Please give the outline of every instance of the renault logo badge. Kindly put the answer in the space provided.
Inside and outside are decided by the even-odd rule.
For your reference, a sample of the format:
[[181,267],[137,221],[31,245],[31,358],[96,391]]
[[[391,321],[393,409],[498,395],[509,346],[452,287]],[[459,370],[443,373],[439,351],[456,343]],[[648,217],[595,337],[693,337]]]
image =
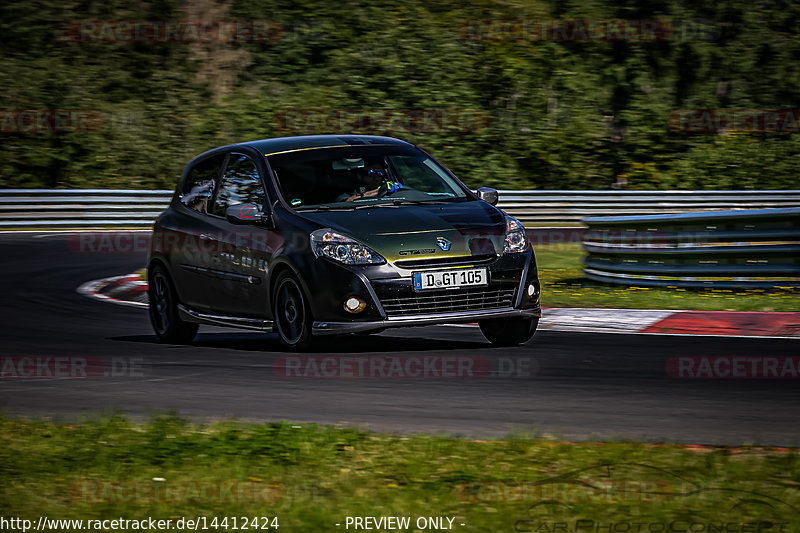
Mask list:
[[444,251],[448,251],[450,248],[451,244],[448,240],[441,237],[437,237],[436,240],[436,244]]

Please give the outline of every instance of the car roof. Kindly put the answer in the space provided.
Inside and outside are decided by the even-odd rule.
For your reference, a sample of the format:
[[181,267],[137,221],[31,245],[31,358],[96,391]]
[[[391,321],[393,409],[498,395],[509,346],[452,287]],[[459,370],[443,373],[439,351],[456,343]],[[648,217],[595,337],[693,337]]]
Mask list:
[[233,146],[247,145],[254,148],[264,155],[272,155],[277,153],[300,150],[341,146],[370,145],[399,145],[412,146],[412,144],[392,137],[367,135],[310,135],[265,139],[239,143]]

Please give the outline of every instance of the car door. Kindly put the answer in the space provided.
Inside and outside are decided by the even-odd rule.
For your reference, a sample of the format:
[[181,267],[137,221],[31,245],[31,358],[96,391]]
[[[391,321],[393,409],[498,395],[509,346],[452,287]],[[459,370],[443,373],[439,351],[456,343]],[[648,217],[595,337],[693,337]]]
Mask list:
[[173,278],[181,301],[192,308],[200,310],[210,310],[212,297],[209,293],[209,269],[214,262],[214,257],[217,252],[215,245],[216,220],[212,219],[210,212],[219,176],[227,156],[223,153],[214,155],[196,162],[188,171],[181,190],[179,201],[182,206],[177,209],[181,212],[180,223],[172,227],[166,229],[162,239],[171,259]]
[[267,293],[266,274],[271,254],[270,242],[274,242],[274,232],[257,225],[234,225],[226,219],[225,214],[228,207],[243,204],[255,204],[263,213],[267,206],[267,197],[263,180],[254,161],[246,155],[234,152],[230,154],[220,178],[210,215],[218,230],[213,234],[217,240],[214,247],[218,251],[213,267],[212,287],[209,293],[213,298],[211,306],[215,312],[237,316],[262,317],[267,316]]

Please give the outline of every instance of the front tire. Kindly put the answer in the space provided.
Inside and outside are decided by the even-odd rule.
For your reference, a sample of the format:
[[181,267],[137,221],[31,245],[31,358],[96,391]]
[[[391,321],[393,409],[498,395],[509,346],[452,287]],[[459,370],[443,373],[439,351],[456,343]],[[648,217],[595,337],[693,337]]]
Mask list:
[[294,351],[301,351],[310,347],[312,339],[312,331],[313,319],[310,308],[299,283],[293,275],[287,271],[280,274],[276,282],[273,298],[273,314],[277,333],[283,346]]
[[154,331],[161,342],[172,344],[190,344],[195,337],[199,328],[198,324],[183,321],[180,317],[177,307],[178,303],[177,294],[165,268],[157,265],[150,269],[148,277],[149,317]]
[[499,347],[509,347],[523,344],[530,340],[534,334],[537,328],[539,319],[535,317],[531,318],[494,319],[479,321],[479,326],[483,334],[492,345]]

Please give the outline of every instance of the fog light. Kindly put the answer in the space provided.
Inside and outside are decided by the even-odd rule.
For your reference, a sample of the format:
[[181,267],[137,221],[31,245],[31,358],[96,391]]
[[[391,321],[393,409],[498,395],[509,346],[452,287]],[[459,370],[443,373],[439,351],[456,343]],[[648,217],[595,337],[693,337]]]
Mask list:
[[359,313],[366,308],[366,302],[362,299],[353,295],[344,302],[344,307],[347,312],[355,314],[355,313]]
[[527,295],[532,298],[533,298],[536,292],[536,289],[534,285],[533,284],[529,284],[529,285],[527,288]]

